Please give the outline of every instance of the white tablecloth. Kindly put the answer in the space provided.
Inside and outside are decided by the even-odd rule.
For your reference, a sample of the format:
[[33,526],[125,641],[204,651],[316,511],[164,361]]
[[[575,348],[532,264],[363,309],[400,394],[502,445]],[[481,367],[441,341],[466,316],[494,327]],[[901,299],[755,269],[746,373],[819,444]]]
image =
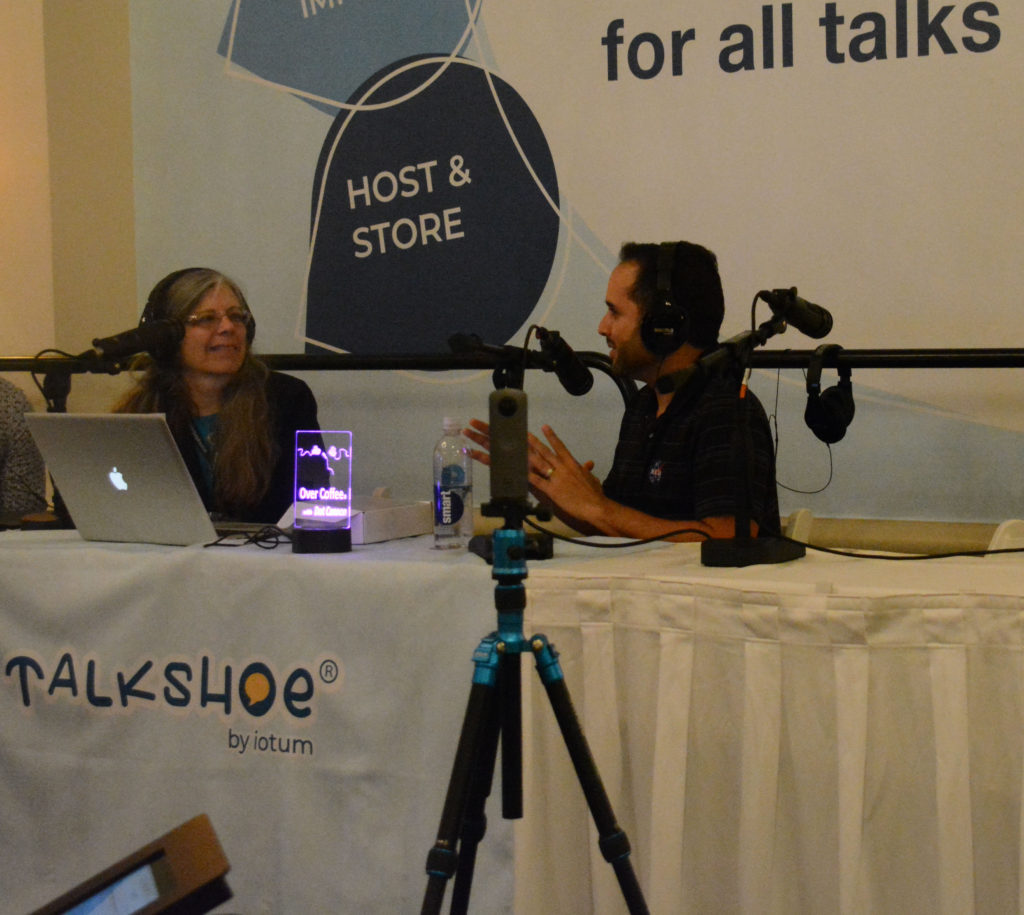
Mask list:
[[[0,533],[0,888],[0,912],[23,913],[196,813],[208,812],[230,858],[235,899],[224,912],[417,912],[472,675],[472,650],[495,623],[493,581],[479,558],[431,551],[428,538],[359,549],[344,556],[296,556],[287,552],[84,544],[72,533]],[[811,913],[1022,912],[1023,664],[1024,564],[1014,556],[901,563],[814,555],[787,565],[704,569],[695,545],[659,545],[614,552],[558,544],[555,560],[529,563],[526,633],[545,632],[558,648],[569,689],[618,819],[633,843],[632,862],[654,913]],[[514,887],[510,829],[492,797],[471,911],[535,915],[626,912],[612,869],[599,856],[593,825],[529,657],[523,669],[525,818],[515,827]]]
[[[22,915],[201,811],[209,814],[233,869],[227,877],[236,897],[217,911],[253,913],[386,913],[418,911],[426,883],[425,863],[436,834],[473,671],[472,650],[495,623],[492,582],[486,566],[474,556],[433,551],[428,538],[357,549],[346,555],[300,556],[281,549],[187,548],[84,544],[75,533],[0,532],[0,912]],[[483,847],[474,892],[474,912],[509,912],[512,908],[511,826],[494,815]],[[284,701],[289,679],[295,674],[290,705]],[[313,698],[298,699],[312,682]]]
[[[620,823],[633,842],[633,861],[652,913],[950,913],[1022,911],[1022,784],[1024,780],[1022,646],[1024,562],[1013,556],[912,562],[835,558],[814,554],[791,564],[725,570],[700,567],[696,545],[650,547],[641,555],[589,554],[530,567],[528,632],[543,631],[558,647],[569,687]],[[526,716],[527,808],[515,835],[518,911],[616,914],[626,911],[611,869],[598,853],[593,827],[539,682],[531,672],[531,713]]]

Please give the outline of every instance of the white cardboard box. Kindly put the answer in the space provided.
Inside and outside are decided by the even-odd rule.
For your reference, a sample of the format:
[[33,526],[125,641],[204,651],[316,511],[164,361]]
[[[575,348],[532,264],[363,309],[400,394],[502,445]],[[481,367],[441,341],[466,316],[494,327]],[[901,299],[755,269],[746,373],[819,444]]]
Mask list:
[[352,502],[353,513],[351,522],[352,544],[367,544],[430,533],[433,529],[433,507],[429,501],[403,502],[384,497],[370,496],[354,496]]
[[[387,489],[379,489],[371,496],[352,496],[352,506],[351,531],[353,544],[366,544],[431,533],[433,529],[433,505],[428,501],[399,501],[382,494]],[[277,526],[283,529],[291,527],[294,522],[294,504],[279,521]]]

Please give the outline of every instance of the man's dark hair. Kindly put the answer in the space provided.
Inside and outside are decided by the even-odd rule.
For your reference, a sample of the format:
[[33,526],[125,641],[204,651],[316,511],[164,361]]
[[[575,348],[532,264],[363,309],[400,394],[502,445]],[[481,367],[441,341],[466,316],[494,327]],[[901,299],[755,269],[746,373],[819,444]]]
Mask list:
[[[672,295],[689,320],[688,343],[703,350],[715,347],[724,315],[724,295],[715,254],[702,246],[680,240],[676,245],[671,284]],[[619,255],[620,262],[636,262],[640,268],[631,295],[645,315],[658,301],[658,268],[659,244],[629,242],[622,245]]]

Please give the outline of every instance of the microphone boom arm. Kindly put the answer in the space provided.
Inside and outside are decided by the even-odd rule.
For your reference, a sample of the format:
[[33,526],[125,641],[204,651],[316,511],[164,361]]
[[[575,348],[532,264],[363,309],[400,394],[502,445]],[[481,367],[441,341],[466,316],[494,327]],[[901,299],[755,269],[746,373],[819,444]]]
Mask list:
[[[524,369],[540,369],[549,373],[556,372],[555,359],[549,354],[510,345],[499,346],[485,343],[475,334],[454,334],[447,340],[454,356],[469,360],[479,356],[480,363],[468,367],[488,367],[495,366],[494,377],[495,388],[511,387],[522,388]],[[594,351],[575,351],[575,355],[583,365],[590,369],[600,371],[608,376],[617,386],[624,402],[628,404],[637,391],[636,383],[613,372],[608,355]],[[430,357],[391,357],[406,358],[413,361]],[[438,368],[458,368],[460,365],[443,365]],[[351,359],[360,357],[346,356],[340,358]],[[382,357],[366,357],[372,359]]]
[[774,314],[771,319],[764,322],[756,328],[739,334],[720,343],[717,348],[706,354],[691,366],[658,379],[656,386],[661,393],[675,392],[686,386],[695,377],[711,377],[727,370],[745,371],[757,346],[763,345],[772,337],[785,331],[788,325],[783,318]]

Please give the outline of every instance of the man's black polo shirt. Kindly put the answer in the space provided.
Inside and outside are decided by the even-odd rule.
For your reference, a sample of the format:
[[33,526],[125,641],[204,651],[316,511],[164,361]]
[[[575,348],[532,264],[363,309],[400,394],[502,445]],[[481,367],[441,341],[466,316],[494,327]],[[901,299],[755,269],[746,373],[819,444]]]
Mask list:
[[[657,403],[654,390],[648,386],[638,391],[623,417],[613,465],[602,487],[609,498],[648,514],[666,519],[699,520],[710,517],[737,515],[737,500],[746,477],[750,480],[749,516],[764,530],[780,531],[773,439],[764,409],[751,391],[740,401],[736,379],[723,376],[697,380],[676,393],[662,417],[656,417]],[[743,444],[744,434],[749,438],[749,460]]]

